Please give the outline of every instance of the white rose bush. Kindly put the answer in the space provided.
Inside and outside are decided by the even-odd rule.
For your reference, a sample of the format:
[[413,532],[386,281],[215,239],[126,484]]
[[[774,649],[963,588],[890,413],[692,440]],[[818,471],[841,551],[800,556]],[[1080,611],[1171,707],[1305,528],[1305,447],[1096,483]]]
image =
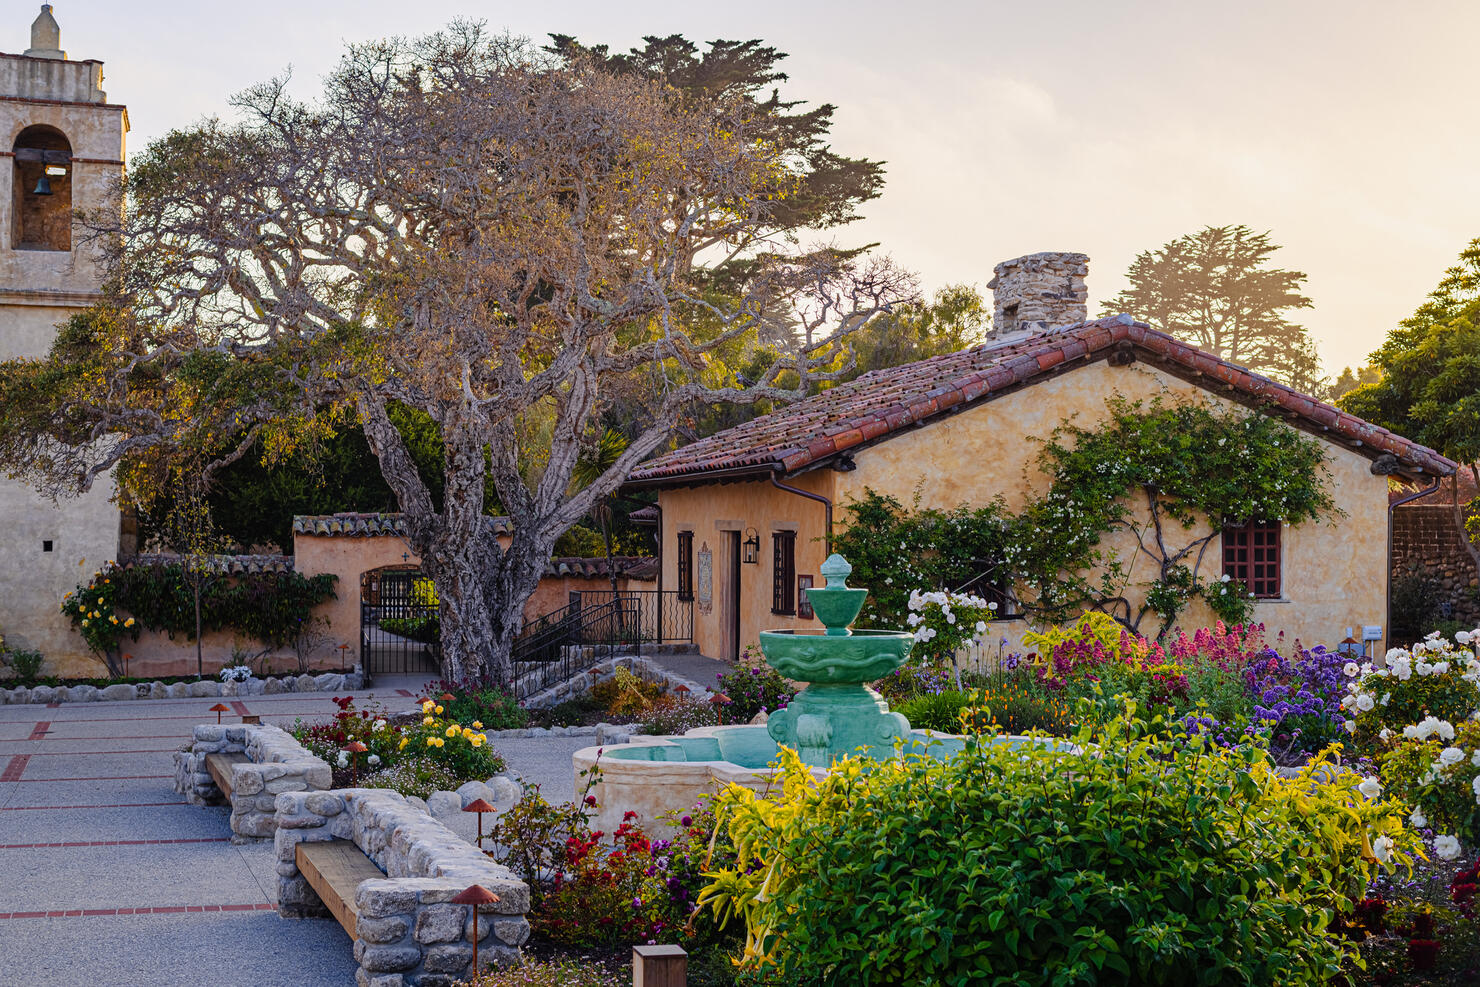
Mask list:
[[914,634],[915,643],[910,660],[917,664],[934,664],[952,661],[961,650],[970,644],[984,645],[990,638],[989,624],[996,616],[998,604],[968,593],[913,590],[909,596],[907,621]]
[[1416,828],[1435,831],[1435,854],[1446,861],[1459,855],[1461,839],[1472,845],[1480,841],[1480,662],[1473,647],[1480,633],[1460,632],[1452,641],[1435,633],[1410,648],[1392,648],[1381,662],[1349,663],[1344,669],[1349,682],[1342,703],[1356,747],[1375,761],[1379,774],[1363,783],[1371,782],[1414,808],[1410,820]]

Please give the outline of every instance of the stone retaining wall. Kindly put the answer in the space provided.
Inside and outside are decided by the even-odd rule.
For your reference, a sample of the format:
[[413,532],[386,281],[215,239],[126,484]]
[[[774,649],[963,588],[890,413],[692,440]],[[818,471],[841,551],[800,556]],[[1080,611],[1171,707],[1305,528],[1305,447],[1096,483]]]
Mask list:
[[[345,788],[328,792],[294,792],[277,795],[276,852],[279,914],[290,919],[328,914],[296,864],[297,843],[349,839],[387,874],[386,878],[362,881],[354,897],[358,913],[354,949],[359,987],[446,987],[471,975],[473,938],[478,938],[480,965],[515,963],[528,934],[529,888],[509,871],[393,791]],[[478,925],[474,929],[470,906],[451,904],[451,898],[476,883],[499,896],[500,902],[480,908]]]
[[41,686],[0,689],[0,705],[32,703],[118,701],[150,699],[206,698],[290,693],[355,691],[364,688],[364,676],[357,666],[353,672],[248,679],[243,682],[223,682],[213,679],[168,684],[158,681],[150,683],[123,683],[102,687],[87,685],[53,687]]
[[524,699],[521,704],[531,709],[553,706],[583,694],[600,682],[613,678],[618,667],[625,667],[644,679],[662,684],[669,691],[683,684],[696,698],[703,699],[712,691],[708,686],[700,684],[670,671],[648,658],[634,654],[619,654],[615,656],[597,660],[593,658],[590,667],[568,680],[557,683]]
[[195,726],[191,747],[175,753],[175,790],[196,805],[220,804],[225,798],[207,769],[206,757],[211,754],[244,753],[252,762],[233,765],[230,827],[234,842],[272,837],[276,828],[276,798],[279,793],[328,790],[332,784],[331,766],[305,749],[291,735],[276,726],[262,725],[234,726],[209,724]]

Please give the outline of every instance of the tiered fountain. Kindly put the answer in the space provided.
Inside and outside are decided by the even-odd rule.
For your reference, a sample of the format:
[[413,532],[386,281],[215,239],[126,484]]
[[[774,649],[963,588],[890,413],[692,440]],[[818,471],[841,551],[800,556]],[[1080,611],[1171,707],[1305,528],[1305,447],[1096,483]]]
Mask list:
[[[762,791],[770,785],[780,745],[793,748],[814,771],[825,771],[836,759],[853,756],[894,757],[897,749],[945,757],[963,748],[962,737],[915,729],[866,683],[887,675],[905,662],[915,641],[911,632],[852,630],[849,626],[859,613],[868,591],[845,585],[853,567],[835,553],[820,568],[827,585],[805,591],[825,631],[781,630],[760,632],[760,647],[768,663],[786,677],[808,683],[786,708],[770,715],[766,724],[698,728],[681,736],[633,737],[633,743],[605,748],[589,747],[574,754],[578,792],[585,785],[581,773],[600,761],[600,779],[594,791],[600,808],[592,826],[612,833],[628,810],[637,812],[647,824],[655,824],[667,810],[682,810],[731,782]],[[1003,738],[998,742],[1023,743],[1025,738]]]

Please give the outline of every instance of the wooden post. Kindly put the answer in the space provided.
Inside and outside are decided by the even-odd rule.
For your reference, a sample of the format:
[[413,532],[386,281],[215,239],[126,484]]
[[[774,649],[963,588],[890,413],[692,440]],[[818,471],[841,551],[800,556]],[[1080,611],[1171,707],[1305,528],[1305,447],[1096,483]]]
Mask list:
[[687,987],[687,952],[677,945],[645,945],[633,947],[633,987]]

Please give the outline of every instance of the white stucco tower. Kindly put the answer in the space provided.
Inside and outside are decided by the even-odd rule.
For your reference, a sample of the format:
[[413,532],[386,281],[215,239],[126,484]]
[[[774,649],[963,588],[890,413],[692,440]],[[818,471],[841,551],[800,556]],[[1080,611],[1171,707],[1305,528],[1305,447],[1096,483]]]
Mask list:
[[[128,121],[125,107],[108,103],[102,88],[102,62],[69,60],[61,47],[60,30],[49,5],[42,5],[24,54],[0,54],[0,284],[0,360],[45,356],[59,324],[99,299],[97,267],[88,249],[79,246],[72,225],[73,210],[103,205],[122,170]],[[78,673],[93,667],[86,646],[59,611],[62,595],[119,552],[121,524],[111,482],[98,482],[88,495],[54,504],[15,482],[0,477],[0,628],[9,646],[38,648],[48,657],[47,672]]]

